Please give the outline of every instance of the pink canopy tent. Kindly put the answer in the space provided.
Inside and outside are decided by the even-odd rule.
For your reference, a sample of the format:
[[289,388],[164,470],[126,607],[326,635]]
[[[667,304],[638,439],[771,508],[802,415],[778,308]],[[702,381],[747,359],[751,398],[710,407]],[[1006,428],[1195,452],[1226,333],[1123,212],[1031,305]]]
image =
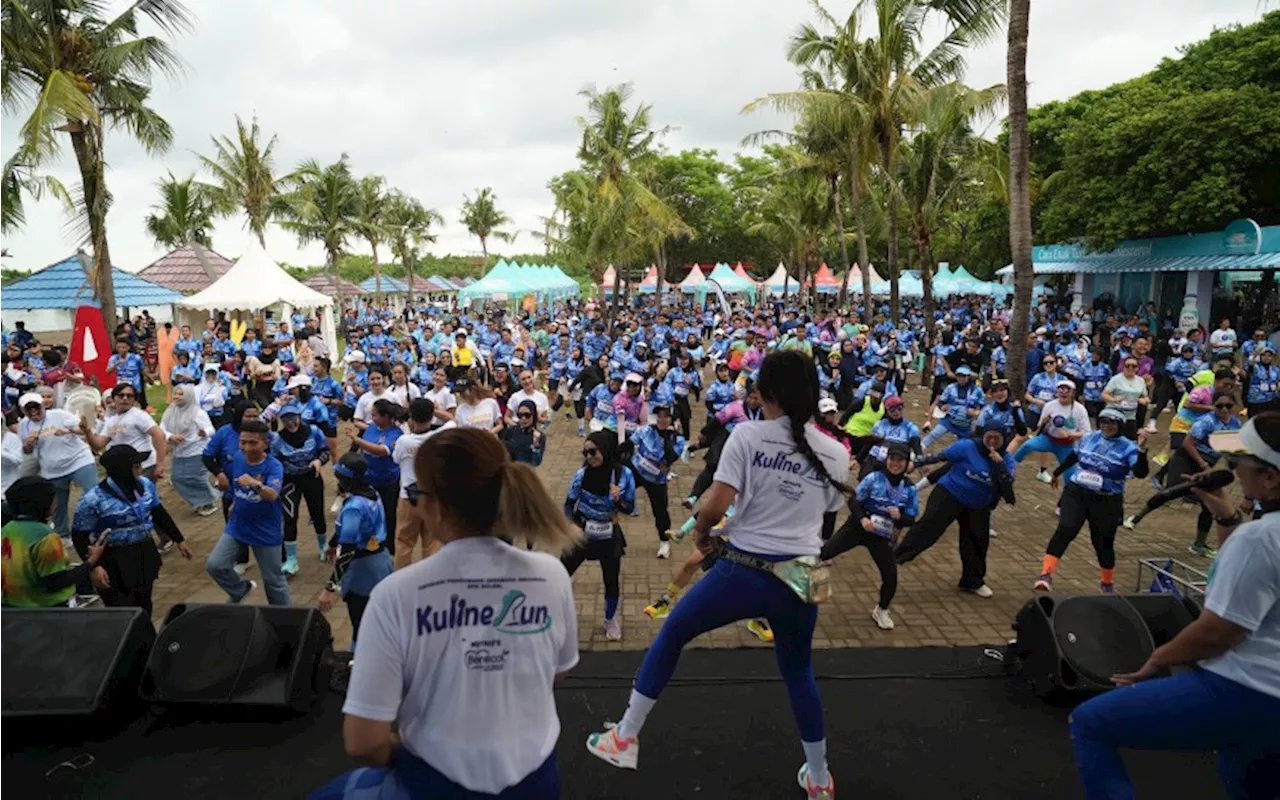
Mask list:
[[839,292],[840,284],[826,263],[823,263],[813,277],[811,283],[815,290],[821,293],[826,293]]
[[734,273],[740,277],[753,283],[759,283],[755,279],[748,274],[742,264],[739,261],[734,268]]
[[613,266],[608,266],[603,274],[600,285],[601,294],[612,293],[616,277],[616,272]]
[[656,265],[651,265],[643,279],[637,287],[639,292],[656,292],[658,281],[658,273]]

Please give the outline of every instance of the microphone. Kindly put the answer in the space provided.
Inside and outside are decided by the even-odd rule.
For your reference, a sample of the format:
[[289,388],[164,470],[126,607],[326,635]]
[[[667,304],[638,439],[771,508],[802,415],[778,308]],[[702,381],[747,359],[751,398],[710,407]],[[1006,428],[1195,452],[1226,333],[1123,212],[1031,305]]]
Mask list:
[[1166,488],[1154,494],[1146,503],[1144,508],[1126,522],[1125,527],[1132,529],[1148,514],[1167,503],[1171,501],[1191,494],[1192,489],[1212,490],[1226,487],[1236,479],[1232,471],[1226,470],[1217,470],[1200,476],[1192,480],[1186,481]]

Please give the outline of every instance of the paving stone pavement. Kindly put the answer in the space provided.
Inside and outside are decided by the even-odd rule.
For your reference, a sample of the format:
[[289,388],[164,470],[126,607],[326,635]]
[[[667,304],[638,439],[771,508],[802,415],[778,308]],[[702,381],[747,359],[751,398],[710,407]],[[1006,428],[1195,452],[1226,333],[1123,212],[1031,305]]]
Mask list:
[[[880,631],[870,618],[879,587],[878,571],[863,548],[842,555],[832,567],[833,596],[820,610],[814,644],[818,648],[998,644],[1010,639],[1012,617],[1031,594],[1044,548],[1056,525],[1055,508],[1058,492],[1035,480],[1035,455],[1019,467],[1016,479],[1017,506],[1001,505],[994,513],[987,582],[996,594],[987,600],[956,590],[959,568],[954,525],[931,550],[900,570],[898,592],[891,609],[898,626],[891,632]],[[622,567],[622,642],[606,642],[603,630],[603,593],[599,565],[587,561],[575,576],[581,648],[593,650],[647,649],[661,623],[647,618],[642,609],[658,597],[693,548],[691,539],[673,547],[670,560],[656,560],[657,537],[646,497],[640,493],[640,515],[622,521],[629,545]],[[161,496],[190,543],[196,559],[186,563],[176,551],[169,553],[154,591],[156,624],[179,602],[222,602],[226,596],[204,572],[204,559],[223,530],[221,515],[200,518],[162,481]],[[1193,538],[1196,514],[1178,502],[1151,514],[1135,532],[1121,529],[1116,541],[1118,589],[1133,592],[1138,579],[1137,558],[1144,556],[1172,556],[1206,568],[1209,562],[1187,554],[1186,548]],[[548,454],[539,471],[558,505],[581,458],[575,423],[561,415],[550,425]],[[1098,571],[1086,528],[1065,556],[1054,583],[1057,593],[1097,593]],[[319,561],[314,538],[306,522],[300,526],[300,573],[290,580],[295,605],[315,604],[330,569]],[[703,463],[696,453],[690,464],[678,464],[669,503],[674,526],[679,526],[688,515],[678,506]],[[764,646],[740,624],[704,634],[693,646],[714,647]],[[922,424],[928,404],[928,391],[914,384],[906,393],[907,417]],[[338,648],[349,644],[351,631],[345,607],[338,603],[328,615]],[[1127,492],[1126,513],[1135,513],[1152,493],[1146,480],[1131,480]],[[1159,453],[1168,442],[1164,433],[1151,437],[1151,454]],[[327,504],[334,490],[331,470],[326,470]],[[266,604],[260,587],[246,602]],[[1167,428],[1170,417],[1161,417],[1161,428]],[[256,566],[246,576],[256,576]]]

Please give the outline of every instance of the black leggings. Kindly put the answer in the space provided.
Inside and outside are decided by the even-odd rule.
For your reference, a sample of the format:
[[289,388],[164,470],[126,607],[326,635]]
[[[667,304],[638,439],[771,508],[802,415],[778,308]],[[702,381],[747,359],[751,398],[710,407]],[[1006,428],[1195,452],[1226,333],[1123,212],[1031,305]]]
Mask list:
[[674,405],[674,416],[683,437],[688,441],[692,441],[691,432],[691,419],[692,413],[687,396],[677,396]]
[[344,598],[352,628],[352,644],[354,650],[362,617],[370,599],[368,595],[357,594],[353,592],[347,594]]
[[633,470],[633,474],[637,488],[643,488],[648,497],[655,521],[655,525],[660,541],[666,542],[670,540],[671,519],[668,509],[668,485],[664,483],[651,482],[642,477],[639,473]]
[[952,381],[946,374],[934,376],[931,392],[930,404],[935,403],[947,385]]
[[862,528],[856,515],[851,515],[844,524],[822,547],[820,557],[824,560],[831,559],[857,546],[866,546],[880,573],[881,582],[878,605],[882,609],[888,609],[896,593],[897,583],[897,564],[891,540],[885,537],[868,532]]
[[573,402],[575,417],[580,421],[584,419],[586,403],[585,399],[573,400]]
[[1116,560],[1114,546],[1116,531],[1123,519],[1124,507],[1122,494],[1104,494],[1086,490],[1074,483],[1069,483],[1064,490],[1059,504],[1060,514],[1057,527],[1046,548],[1046,554],[1061,558],[1084,524],[1088,521],[1091,541],[1101,569],[1114,569]]
[[930,548],[942,535],[954,520],[959,526],[958,546],[962,567],[962,573],[958,586],[963,589],[976,589],[985,584],[986,561],[990,532],[990,508],[972,509],[965,508],[940,484],[932,490],[923,513],[919,519],[907,532],[894,554],[899,565],[909,562]]
[[700,497],[712,484],[723,448],[729,437],[729,431],[723,427],[719,427],[714,438],[708,447],[705,459],[705,465],[703,469],[695,479],[693,486],[690,492],[690,497]]
[[105,590],[97,590],[105,607],[135,607],[144,611],[149,618],[153,612],[153,583],[129,588],[120,588],[113,586]]
[[283,517],[284,542],[296,542],[298,525],[304,500],[315,532],[319,536],[323,536],[326,532],[323,479],[311,472],[307,471],[299,474],[288,474],[284,477],[281,494]]
[[613,538],[606,540],[586,540],[575,549],[561,558],[562,563],[571,577],[585,560],[595,560],[600,562],[606,600],[620,598],[620,569],[623,547],[621,528],[615,524]]
[[386,519],[386,528],[387,532],[386,541],[387,550],[393,557],[395,553],[395,534],[397,522],[397,510],[400,486],[398,481],[372,486],[380,498],[383,506]]
[[1156,419],[1163,410],[1166,405],[1172,404],[1175,412],[1177,411],[1177,404],[1180,398],[1180,394],[1172,378],[1167,375],[1159,375],[1155,381],[1152,400],[1148,407],[1148,411],[1151,419]]

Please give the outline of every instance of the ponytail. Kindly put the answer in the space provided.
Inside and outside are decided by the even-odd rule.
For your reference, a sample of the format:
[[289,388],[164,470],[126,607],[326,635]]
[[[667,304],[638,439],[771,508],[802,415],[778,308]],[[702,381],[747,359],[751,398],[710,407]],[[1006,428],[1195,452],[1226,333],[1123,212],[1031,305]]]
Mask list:
[[507,536],[522,535],[526,541],[558,556],[574,549],[579,543],[582,531],[569,522],[560,508],[553,503],[536,471],[527,464],[508,461],[500,467],[500,488],[496,526]]

